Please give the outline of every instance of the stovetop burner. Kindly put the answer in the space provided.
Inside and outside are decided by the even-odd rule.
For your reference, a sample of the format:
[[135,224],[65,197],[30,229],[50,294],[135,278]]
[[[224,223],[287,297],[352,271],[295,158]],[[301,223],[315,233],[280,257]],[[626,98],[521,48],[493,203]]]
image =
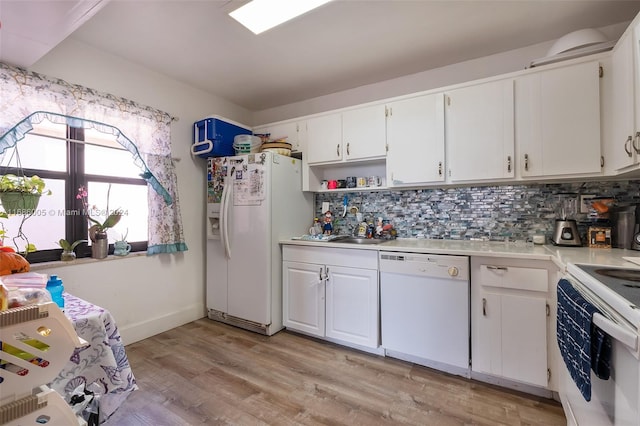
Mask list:
[[613,291],[637,307],[640,306],[640,269],[632,269],[620,267],[604,267],[601,265],[594,266],[581,264],[576,266],[584,271],[593,278]]
[[628,281],[640,282],[640,270],[635,270],[615,268],[600,268],[593,271],[598,274],[610,277]]

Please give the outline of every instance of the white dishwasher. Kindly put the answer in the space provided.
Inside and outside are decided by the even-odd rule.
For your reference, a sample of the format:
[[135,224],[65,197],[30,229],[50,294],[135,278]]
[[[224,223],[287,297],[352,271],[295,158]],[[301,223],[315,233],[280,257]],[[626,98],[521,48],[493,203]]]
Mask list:
[[470,312],[469,257],[462,256],[437,255],[380,251],[380,266],[381,340],[385,355],[466,377],[470,377]]

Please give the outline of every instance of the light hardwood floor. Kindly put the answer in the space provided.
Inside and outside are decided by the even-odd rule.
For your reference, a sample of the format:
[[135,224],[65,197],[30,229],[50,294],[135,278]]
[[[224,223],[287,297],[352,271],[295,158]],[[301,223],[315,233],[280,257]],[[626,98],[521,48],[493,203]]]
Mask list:
[[565,425],[566,421],[560,405],[554,401],[533,397],[471,380],[445,374],[406,362],[364,353],[285,331],[266,337],[203,318],[128,346],[127,353],[139,387],[107,422],[107,426],[250,425],[560,425]]

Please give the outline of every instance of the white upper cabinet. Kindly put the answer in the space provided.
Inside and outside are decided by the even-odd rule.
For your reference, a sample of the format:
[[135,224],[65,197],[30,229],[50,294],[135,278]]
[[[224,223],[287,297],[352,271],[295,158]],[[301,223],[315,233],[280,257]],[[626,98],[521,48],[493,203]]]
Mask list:
[[611,123],[611,129],[605,140],[604,148],[607,172],[615,174],[637,165],[640,160],[640,93],[640,19],[636,19],[635,28],[630,28],[621,38],[615,46],[612,56],[612,93],[611,110],[609,116]]
[[310,164],[340,161],[343,157],[342,150],[342,115],[337,113],[307,119],[307,162]]
[[635,132],[634,137],[635,149],[640,150],[640,12],[634,21],[633,38],[634,75],[635,81],[633,94],[635,93],[634,100],[635,98]]
[[387,181],[389,187],[397,187],[445,181],[445,161],[444,97],[443,93],[439,93],[388,103],[387,108],[388,112],[387,121]]
[[474,85],[446,92],[446,136],[448,171],[450,182],[466,182],[505,179],[514,177],[514,100],[513,79],[508,79]]
[[306,142],[307,124],[305,119],[301,121],[291,121],[271,124],[254,128],[254,133],[269,133],[272,140],[283,138],[286,138],[286,141],[292,145],[292,152],[304,152],[306,147]]
[[386,156],[386,138],[385,105],[376,105],[367,107],[350,110],[342,113],[343,158],[347,161],[380,158]]
[[385,105],[370,106],[307,119],[307,133],[308,155],[307,160],[310,165],[333,162],[370,160],[383,158],[386,154],[386,138]]
[[523,178],[534,177],[570,175],[592,175],[601,173],[599,61],[593,61],[533,73],[517,78],[515,84],[515,125],[516,143],[518,147],[518,165],[520,174]]

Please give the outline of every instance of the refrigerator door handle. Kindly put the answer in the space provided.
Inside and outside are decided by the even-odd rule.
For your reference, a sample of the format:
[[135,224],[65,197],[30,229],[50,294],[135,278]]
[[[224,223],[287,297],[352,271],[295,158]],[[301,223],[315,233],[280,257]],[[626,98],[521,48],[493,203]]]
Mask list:
[[228,257],[227,252],[225,241],[225,238],[227,238],[226,232],[227,226],[226,204],[228,188],[227,183],[229,182],[229,178],[224,178],[224,186],[222,189],[222,194],[220,197],[220,243],[224,252],[225,256]]
[[233,183],[232,179],[228,178],[223,192],[227,191],[226,192],[224,197],[224,209],[221,214],[224,215],[224,226],[223,230],[224,234],[223,242],[226,255],[227,259],[231,259],[231,247],[229,239],[229,204],[233,202]]

